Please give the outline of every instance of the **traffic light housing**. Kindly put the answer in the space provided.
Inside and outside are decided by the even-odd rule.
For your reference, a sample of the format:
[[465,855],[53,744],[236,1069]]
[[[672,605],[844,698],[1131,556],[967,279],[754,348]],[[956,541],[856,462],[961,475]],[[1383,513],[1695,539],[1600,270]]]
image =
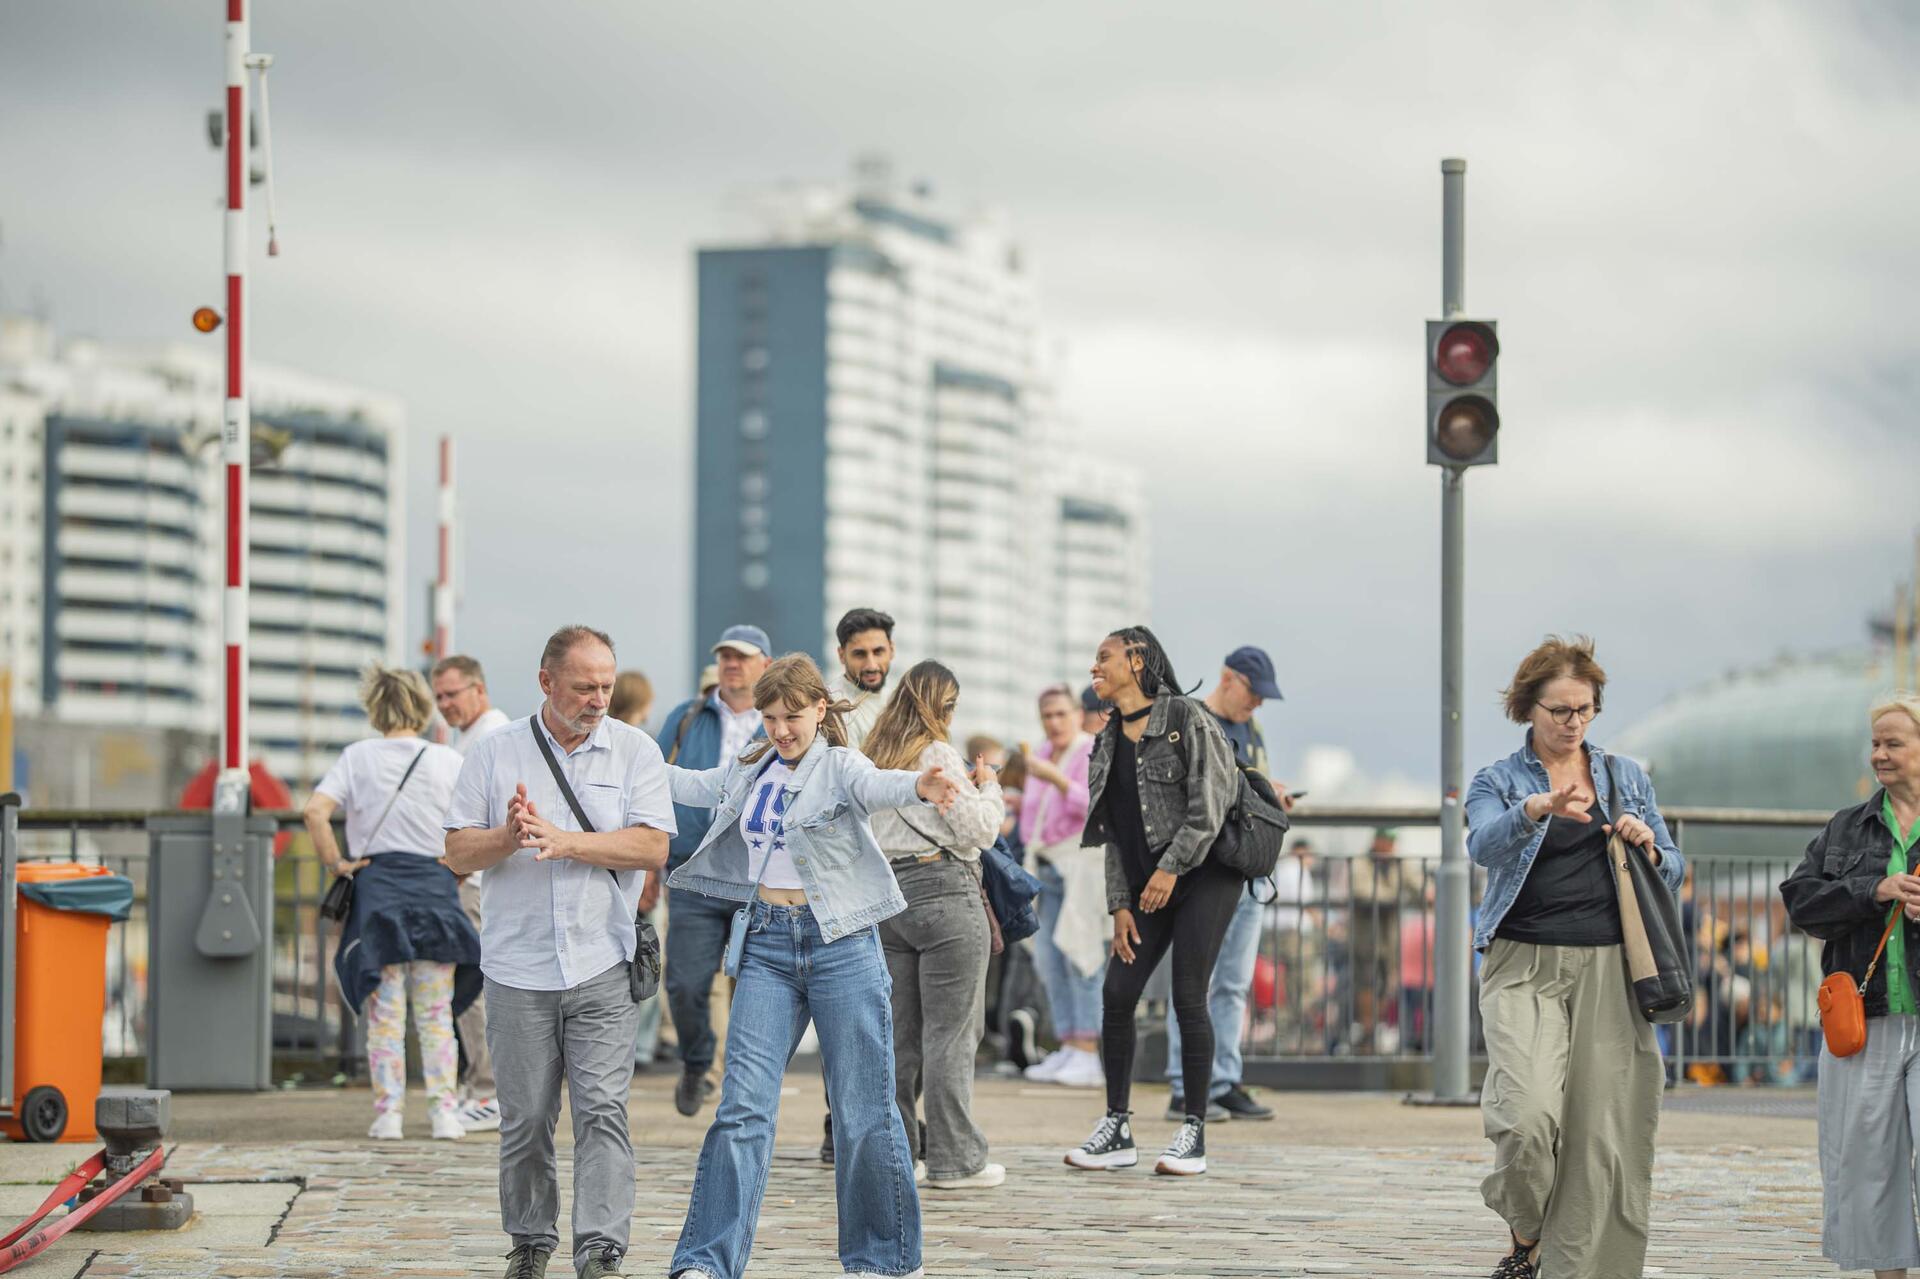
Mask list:
[[1499,350],[1496,322],[1458,318],[1426,323],[1427,383],[1427,441],[1428,463],[1453,467],[1496,464],[1499,422],[1497,403],[1497,366]]

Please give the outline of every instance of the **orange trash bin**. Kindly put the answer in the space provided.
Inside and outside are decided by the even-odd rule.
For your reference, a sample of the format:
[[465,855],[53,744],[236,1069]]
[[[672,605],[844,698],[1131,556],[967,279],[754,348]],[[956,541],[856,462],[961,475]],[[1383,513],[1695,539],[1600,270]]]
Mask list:
[[14,1117],[0,1121],[0,1131],[16,1141],[95,1140],[94,1112],[102,1081],[102,1027],[105,1009],[107,938],[113,920],[126,918],[132,898],[132,882],[101,867],[64,863],[23,863],[18,866],[19,898],[17,914]]

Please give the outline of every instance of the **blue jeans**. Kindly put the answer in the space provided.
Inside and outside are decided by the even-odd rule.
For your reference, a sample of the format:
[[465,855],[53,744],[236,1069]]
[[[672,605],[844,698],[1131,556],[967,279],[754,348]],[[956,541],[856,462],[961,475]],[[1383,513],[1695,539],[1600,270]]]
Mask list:
[[1037,876],[1043,886],[1036,905],[1039,929],[1034,938],[1036,966],[1049,1000],[1054,1031],[1058,1039],[1099,1037],[1102,1012],[1101,994],[1106,965],[1102,963],[1090,976],[1083,976],[1053,941],[1053,933],[1064,903],[1064,882],[1055,867],[1041,861]]
[[895,1102],[891,983],[877,928],[868,928],[824,945],[810,909],[756,903],[730,1014],[722,1098],[701,1149],[687,1217],[668,1273],[689,1269],[716,1279],[738,1279],[746,1271],[769,1170],[784,1071],[811,1018],[818,1034],[832,1104],[840,1262],[845,1270],[905,1276],[921,1266],[922,1224],[908,1139]]
[[683,1066],[688,1071],[703,1074],[713,1065],[717,1047],[710,1011],[711,989],[722,962],[733,916],[739,904],[684,889],[668,891],[668,926],[663,981],[668,1007],[674,1024]]
[[[1242,1082],[1241,1032],[1248,996],[1259,951],[1263,906],[1244,890],[1227,930],[1209,985],[1209,1014],[1215,1037],[1215,1051],[1210,1098],[1218,1099]],[[1181,1037],[1177,1021],[1170,1006],[1167,1017],[1168,1051],[1167,1077],[1178,1090],[1181,1065]]]

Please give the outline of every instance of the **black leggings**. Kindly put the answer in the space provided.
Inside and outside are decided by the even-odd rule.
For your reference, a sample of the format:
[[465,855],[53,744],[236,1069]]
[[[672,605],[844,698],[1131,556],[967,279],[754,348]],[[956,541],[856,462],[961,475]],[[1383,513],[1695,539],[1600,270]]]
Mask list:
[[1204,1118],[1209,1099],[1215,1042],[1207,1004],[1211,975],[1246,881],[1239,873],[1207,861],[1181,878],[1170,904],[1149,915],[1134,908],[1135,926],[1140,935],[1132,964],[1111,958],[1104,981],[1101,1047],[1109,1112],[1128,1111],[1136,1034],[1136,1011],[1143,989],[1164,955],[1171,949],[1172,1004],[1181,1033],[1184,1104],[1188,1117]]

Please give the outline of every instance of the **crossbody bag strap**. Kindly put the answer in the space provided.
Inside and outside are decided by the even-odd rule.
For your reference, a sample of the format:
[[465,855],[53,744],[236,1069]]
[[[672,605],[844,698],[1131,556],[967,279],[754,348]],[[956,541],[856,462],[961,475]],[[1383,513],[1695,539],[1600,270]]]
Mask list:
[[893,814],[915,834],[932,846],[934,850],[951,857],[957,857],[951,850],[947,848],[936,839],[921,830],[908,818],[903,810],[896,809]]
[[693,721],[704,711],[704,704],[689,707],[682,715],[676,727],[675,739],[671,748],[665,759],[667,764],[676,764]]
[[404,789],[427,750],[424,745],[408,765],[388,802],[366,840],[368,847],[365,856],[371,856],[374,851],[372,846]]
[[[539,722],[539,711],[530,718],[530,725],[534,738],[553,777],[582,831],[586,833],[597,833],[596,829],[586,814],[547,741],[543,727]],[[621,890],[617,872],[608,866],[607,872],[614,881],[617,893]]]

